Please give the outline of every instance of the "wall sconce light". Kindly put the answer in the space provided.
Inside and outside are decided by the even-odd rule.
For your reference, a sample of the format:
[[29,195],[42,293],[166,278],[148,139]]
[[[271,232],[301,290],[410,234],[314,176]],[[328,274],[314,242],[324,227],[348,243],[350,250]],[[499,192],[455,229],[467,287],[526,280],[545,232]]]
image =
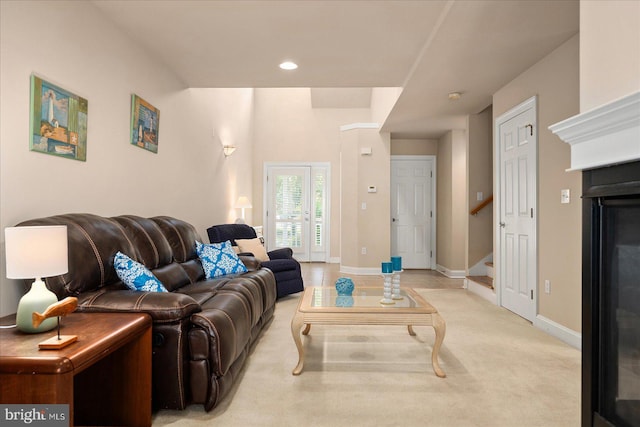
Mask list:
[[223,148],[223,150],[225,157],[228,157],[233,154],[236,149],[236,147],[232,145],[224,145]]

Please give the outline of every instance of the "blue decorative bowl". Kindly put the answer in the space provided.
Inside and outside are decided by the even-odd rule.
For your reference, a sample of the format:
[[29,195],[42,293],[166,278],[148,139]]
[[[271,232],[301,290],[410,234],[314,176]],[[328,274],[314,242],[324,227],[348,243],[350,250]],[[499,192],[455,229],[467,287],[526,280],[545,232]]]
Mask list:
[[353,281],[349,278],[342,277],[336,281],[335,286],[337,292],[339,296],[351,296],[354,289],[354,285]]
[[336,297],[335,304],[336,307],[352,307],[354,303],[354,300],[352,296],[350,296],[340,295]]

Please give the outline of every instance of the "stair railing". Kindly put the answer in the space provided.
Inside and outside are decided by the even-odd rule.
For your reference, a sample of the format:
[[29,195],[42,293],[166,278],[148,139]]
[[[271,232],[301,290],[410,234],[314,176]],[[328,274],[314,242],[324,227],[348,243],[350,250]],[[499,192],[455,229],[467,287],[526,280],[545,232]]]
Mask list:
[[477,215],[482,209],[488,205],[493,202],[493,195],[491,195],[488,197],[474,208],[470,212],[471,215]]

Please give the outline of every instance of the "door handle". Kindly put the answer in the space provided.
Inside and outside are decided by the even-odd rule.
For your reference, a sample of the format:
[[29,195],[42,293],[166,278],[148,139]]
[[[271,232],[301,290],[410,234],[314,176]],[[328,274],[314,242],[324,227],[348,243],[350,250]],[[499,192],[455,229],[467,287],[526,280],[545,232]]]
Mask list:
[[506,226],[505,222],[499,222],[499,226],[502,228],[504,228]]
[[396,219],[394,218],[392,218],[392,222],[396,222]]

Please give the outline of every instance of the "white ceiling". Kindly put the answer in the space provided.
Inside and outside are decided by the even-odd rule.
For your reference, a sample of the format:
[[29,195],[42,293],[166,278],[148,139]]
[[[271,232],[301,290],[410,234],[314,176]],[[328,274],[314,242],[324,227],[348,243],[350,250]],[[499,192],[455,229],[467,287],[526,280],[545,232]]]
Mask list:
[[[291,87],[338,88],[404,87],[383,128],[397,138],[435,138],[450,129],[464,128],[465,116],[482,110],[491,104],[493,93],[579,31],[579,0],[498,0],[324,1],[307,0],[289,1],[199,1],[93,0],[94,4],[131,38],[166,65],[189,87]],[[333,91],[315,91],[323,106],[332,106],[348,100],[344,107],[354,106],[354,90],[347,94]],[[292,60],[299,64],[298,70],[286,72],[277,67],[284,60]],[[462,98],[454,103],[446,96],[451,91],[463,92]],[[358,99],[367,99],[367,92],[360,90]]]

